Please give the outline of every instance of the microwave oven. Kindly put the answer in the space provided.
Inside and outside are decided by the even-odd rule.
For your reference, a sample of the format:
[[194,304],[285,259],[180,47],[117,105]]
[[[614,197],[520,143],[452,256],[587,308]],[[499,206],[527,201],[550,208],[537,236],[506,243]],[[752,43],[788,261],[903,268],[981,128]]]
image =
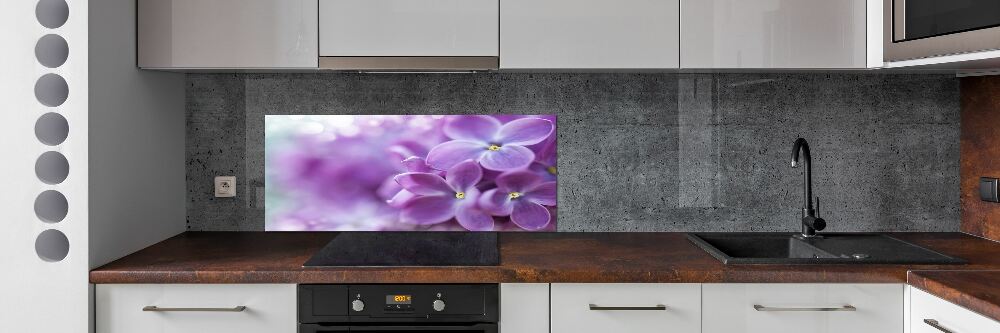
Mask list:
[[888,62],[918,59],[1000,49],[1000,1],[996,0],[884,0],[883,7],[884,60]]

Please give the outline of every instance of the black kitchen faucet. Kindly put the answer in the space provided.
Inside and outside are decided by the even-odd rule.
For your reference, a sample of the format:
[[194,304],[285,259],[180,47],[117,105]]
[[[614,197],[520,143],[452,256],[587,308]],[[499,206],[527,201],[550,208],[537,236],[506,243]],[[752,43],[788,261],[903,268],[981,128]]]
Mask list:
[[[817,237],[816,232],[824,229],[827,226],[825,220],[817,216],[817,212],[813,209],[812,196],[811,157],[809,147],[807,141],[803,138],[798,138],[794,143],[792,152],[791,165],[793,168],[797,168],[799,164],[799,157],[801,151],[804,166],[805,168],[803,174],[804,181],[803,186],[804,204],[803,202],[801,225],[802,223],[802,237]],[[817,209],[819,204],[817,197]]]

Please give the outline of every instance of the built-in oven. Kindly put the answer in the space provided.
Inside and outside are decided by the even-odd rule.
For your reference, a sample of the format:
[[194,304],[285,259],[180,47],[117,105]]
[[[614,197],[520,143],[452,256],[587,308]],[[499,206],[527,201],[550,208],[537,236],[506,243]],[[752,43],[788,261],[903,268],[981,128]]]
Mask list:
[[431,333],[436,332],[459,333],[498,333],[499,307],[498,284],[393,284],[359,285],[337,284],[304,284],[298,286],[298,305],[299,333],[348,332],[380,333],[387,332],[416,332]]
[[1000,1],[996,0],[884,0],[883,8],[884,22],[884,57],[886,61],[898,61],[1000,49]]

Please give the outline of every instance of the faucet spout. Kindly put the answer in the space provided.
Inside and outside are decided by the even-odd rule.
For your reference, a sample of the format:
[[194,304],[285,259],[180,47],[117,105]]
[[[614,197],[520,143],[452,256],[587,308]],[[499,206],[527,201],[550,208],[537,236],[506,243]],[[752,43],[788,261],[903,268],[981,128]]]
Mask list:
[[804,197],[802,212],[802,235],[806,237],[812,237],[816,236],[816,231],[824,229],[826,225],[825,220],[816,216],[816,212],[813,208],[812,197],[811,156],[809,146],[807,142],[804,138],[799,138],[795,140],[791,157],[791,166],[796,169],[801,163],[804,167],[803,176],[803,199]]

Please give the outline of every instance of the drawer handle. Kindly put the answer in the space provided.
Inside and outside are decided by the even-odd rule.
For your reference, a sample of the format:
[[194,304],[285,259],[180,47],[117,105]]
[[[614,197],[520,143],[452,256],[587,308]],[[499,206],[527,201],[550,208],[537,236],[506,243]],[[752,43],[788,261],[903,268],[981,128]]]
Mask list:
[[928,325],[942,332],[949,333],[954,333],[954,332],[940,325],[940,324],[937,320],[931,319],[924,319],[923,322]]
[[169,308],[154,306],[146,306],[142,308],[142,311],[163,312],[242,312],[246,310],[247,306],[237,306],[230,308]]
[[845,305],[841,307],[770,307],[759,305],[754,305],[754,310],[764,312],[766,311],[777,312],[806,311],[809,312],[820,312],[843,311],[855,311],[857,310],[854,306],[850,305]]
[[652,306],[600,306],[593,304],[589,304],[589,309],[595,311],[617,311],[650,310],[666,310],[667,308],[665,305],[659,304]]

